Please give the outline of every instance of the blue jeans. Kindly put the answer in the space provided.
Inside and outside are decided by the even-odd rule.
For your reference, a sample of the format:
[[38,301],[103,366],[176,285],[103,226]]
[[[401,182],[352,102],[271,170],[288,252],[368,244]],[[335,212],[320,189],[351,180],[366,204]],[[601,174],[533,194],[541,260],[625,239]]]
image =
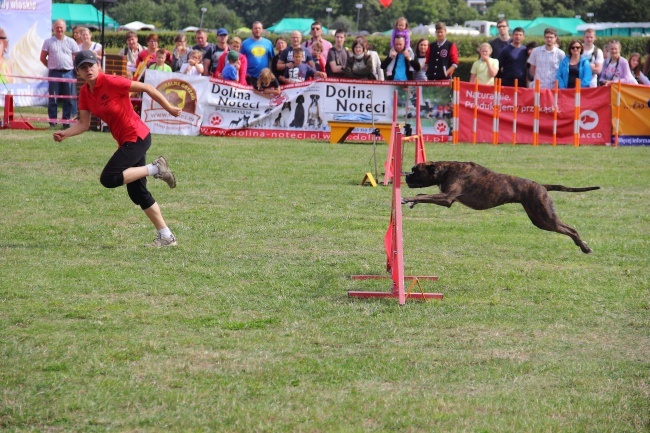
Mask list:
[[[49,94],[54,95],[69,96],[76,95],[76,82],[57,82],[51,81],[49,84]],[[77,103],[76,99],[60,98],[62,101],[63,111],[61,119],[68,120],[77,114]],[[48,116],[50,120],[50,124],[56,124],[55,120],[57,119],[58,101],[56,97],[50,97],[48,105]],[[49,70],[48,77],[53,78],[65,78],[76,79],[76,75],[74,70],[65,71],[63,70]]]

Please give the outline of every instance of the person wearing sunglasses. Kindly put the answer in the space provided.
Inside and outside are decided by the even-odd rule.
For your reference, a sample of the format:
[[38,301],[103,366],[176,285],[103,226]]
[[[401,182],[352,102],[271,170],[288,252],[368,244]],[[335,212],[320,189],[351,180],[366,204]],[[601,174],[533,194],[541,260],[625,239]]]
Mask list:
[[592,71],[590,63],[588,59],[582,57],[583,50],[583,46],[581,42],[577,40],[572,40],[569,44],[569,55],[563,58],[560,63],[557,73],[558,87],[562,89],[572,88],[576,87],[576,81],[579,80],[582,88],[589,87],[592,77]]

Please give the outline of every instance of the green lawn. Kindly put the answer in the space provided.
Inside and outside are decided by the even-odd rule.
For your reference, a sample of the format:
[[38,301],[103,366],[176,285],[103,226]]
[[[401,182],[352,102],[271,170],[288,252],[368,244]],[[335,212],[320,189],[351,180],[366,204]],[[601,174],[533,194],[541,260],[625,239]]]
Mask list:
[[[389,220],[391,188],[358,186],[365,172],[373,171],[371,144],[155,136],[149,159],[165,154],[179,181],[175,190],[154,179],[149,184],[180,244],[175,248],[155,250],[142,247],[156,235],[143,213],[128,200],[125,188],[106,190],[98,183],[99,173],[115,146],[110,134],[90,133],[56,144],[48,132],[0,132],[0,430],[58,432],[183,432],[188,431],[261,432],[646,432],[650,430],[650,169],[650,148],[427,145],[428,159],[474,161],[500,172],[573,187],[600,185],[602,190],[585,193],[551,193],[561,219],[575,228],[595,252],[585,256],[568,237],[535,229],[519,204],[478,212],[456,204],[449,209],[428,204],[403,209],[406,274],[439,276],[439,282],[421,282],[425,291],[443,292],[445,300],[424,302],[347,298],[347,290],[389,290],[389,281],[351,281],[351,274],[385,274],[383,239]],[[386,145],[379,145],[380,164],[384,164]],[[406,150],[407,170],[413,158],[412,146]]]

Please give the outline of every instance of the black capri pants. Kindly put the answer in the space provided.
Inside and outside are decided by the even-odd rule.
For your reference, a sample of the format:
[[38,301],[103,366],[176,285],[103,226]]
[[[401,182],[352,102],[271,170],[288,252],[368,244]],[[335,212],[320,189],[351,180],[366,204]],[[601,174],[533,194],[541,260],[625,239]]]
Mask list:
[[[114,188],[124,185],[124,180],[123,171],[132,167],[141,167],[146,165],[146,153],[151,145],[151,134],[148,134],[144,139],[138,138],[136,142],[127,142],[122,145],[118,149],[109,160],[103,170],[100,177],[100,181],[103,186],[107,188]],[[126,185],[128,194],[131,200],[142,209],[146,210],[154,204],[155,200],[147,188],[147,178],[143,177]]]

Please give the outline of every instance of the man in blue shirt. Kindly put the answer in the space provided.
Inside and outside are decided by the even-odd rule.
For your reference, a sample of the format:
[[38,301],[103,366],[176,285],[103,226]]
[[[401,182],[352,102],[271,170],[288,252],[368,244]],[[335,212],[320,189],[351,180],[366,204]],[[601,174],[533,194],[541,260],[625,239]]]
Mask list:
[[518,80],[518,87],[526,87],[527,63],[528,57],[527,48],[523,45],[524,35],[524,30],[520,26],[514,29],[510,45],[502,49],[498,57],[499,64],[502,80],[502,85],[514,88],[515,80]]
[[263,27],[261,22],[257,21],[252,24],[252,36],[243,41],[241,48],[241,54],[245,55],[248,62],[246,79],[249,85],[255,86],[260,73],[265,68],[270,68],[271,63],[274,55],[274,49],[271,41],[262,37]]
[[405,38],[402,36],[395,36],[394,41],[394,47],[386,58],[382,61],[381,66],[385,73],[385,80],[402,81],[413,80],[415,72],[420,70],[420,63],[416,58],[411,48],[406,46]]

